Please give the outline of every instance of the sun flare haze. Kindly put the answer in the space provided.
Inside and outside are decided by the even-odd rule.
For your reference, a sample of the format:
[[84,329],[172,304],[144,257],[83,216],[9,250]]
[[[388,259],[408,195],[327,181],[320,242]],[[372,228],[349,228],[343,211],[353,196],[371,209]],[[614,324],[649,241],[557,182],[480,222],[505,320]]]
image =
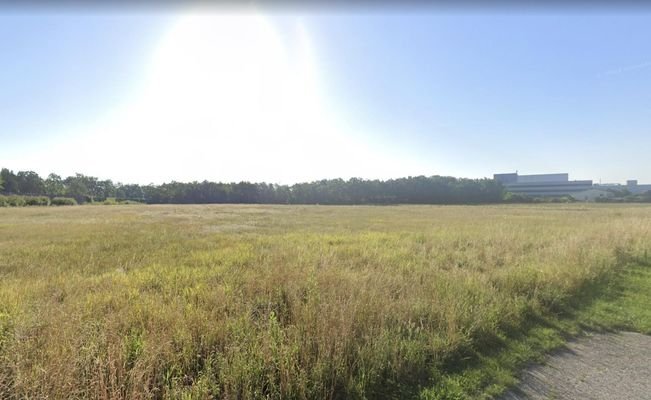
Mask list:
[[[318,59],[310,36],[300,17],[294,17],[280,31],[270,19],[260,14],[212,14],[198,13],[179,16],[160,38],[143,70],[143,78],[136,91],[99,119],[68,136],[67,140],[20,158],[16,164],[46,169],[54,164],[67,173],[75,172],[81,164],[85,172],[139,183],[211,179],[225,181],[247,180],[286,183],[334,177],[388,177],[420,172],[413,162],[389,154],[381,148],[360,141],[343,121],[338,120],[322,89]],[[93,147],[102,151],[87,151]]]

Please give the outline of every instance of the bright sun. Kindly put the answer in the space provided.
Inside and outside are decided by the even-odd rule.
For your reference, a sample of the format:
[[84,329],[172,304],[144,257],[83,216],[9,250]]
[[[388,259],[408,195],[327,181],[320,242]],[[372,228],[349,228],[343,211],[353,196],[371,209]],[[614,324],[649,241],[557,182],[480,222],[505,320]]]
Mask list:
[[293,30],[294,43],[287,43],[267,19],[259,15],[190,15],[182,18],[163,38],[153,56],[144,90],[134,119],[134,123],[148,125],[149,135],[140,135],[141,144],[150,143],[155,150],[174,155],[178,166],[194,170],[198,167],[216,170],[226,179],[237,179],[242,176],[260,175],[261,169],[268,175],[284,179],[289,178],[286,153],[291,150],[296,156],[310,142],[319,138],[318,127],[313,125],[323,118],[323,107],[316,82],[316,70],[306,32],[298,22]]

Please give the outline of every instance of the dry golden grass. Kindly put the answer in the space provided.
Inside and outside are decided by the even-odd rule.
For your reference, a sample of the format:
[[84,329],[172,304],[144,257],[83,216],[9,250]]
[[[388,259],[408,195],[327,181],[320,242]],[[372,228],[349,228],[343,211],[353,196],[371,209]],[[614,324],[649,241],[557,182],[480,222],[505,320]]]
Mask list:
[[335,207],[313,206],[143,206],[0,209],[0,398],[103,399],[191,398],[365,398],[417,396],[419,387],[433,384],[446,366],[467,349],[486,346],[496,334],[517,328],[530,314],[555,312],[584,286],[622,267],[622,259],[651,249],[651,206],[583,205]]

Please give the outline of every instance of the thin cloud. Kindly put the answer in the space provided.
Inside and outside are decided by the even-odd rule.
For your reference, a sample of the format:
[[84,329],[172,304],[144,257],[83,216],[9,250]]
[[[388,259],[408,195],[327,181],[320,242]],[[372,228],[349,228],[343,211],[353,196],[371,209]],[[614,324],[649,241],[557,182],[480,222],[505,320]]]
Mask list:
[[646,62],[622,67],[604,72],[599,74],[600,78],[602,76],[609,76],[616,75],[637,70],[644,69],[651,67],[651,61]]

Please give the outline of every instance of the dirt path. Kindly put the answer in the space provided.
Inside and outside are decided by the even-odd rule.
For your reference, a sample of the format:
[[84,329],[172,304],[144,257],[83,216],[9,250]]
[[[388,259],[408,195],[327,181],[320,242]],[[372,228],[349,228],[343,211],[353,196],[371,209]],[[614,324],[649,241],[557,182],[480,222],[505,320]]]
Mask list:
[[524,371],[519,385],[502,396],[501,400],[547,399],[570,400],[584,399],[589,400],[636,400],[640,399],[651,400],[651,336],[625,332],[616,334],[594,334],[569,343],[565,348],[550,355],[544,365],[533,366]]

